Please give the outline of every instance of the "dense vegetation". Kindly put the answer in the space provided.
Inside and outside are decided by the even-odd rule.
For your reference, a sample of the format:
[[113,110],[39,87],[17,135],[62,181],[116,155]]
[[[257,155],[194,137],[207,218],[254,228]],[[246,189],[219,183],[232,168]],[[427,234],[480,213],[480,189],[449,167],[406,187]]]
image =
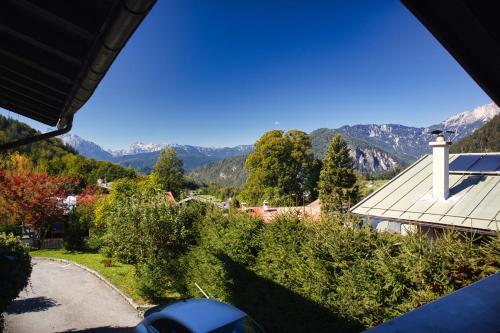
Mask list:
[[167,149],[163,150],[153,170],[153,176],[157,177],[160,188],[164,191],[169,191],[176,197],[178,197],[185,184],[183,164],[182,160],[178,159],[176,151],[172,148]]
[[[231,157],[198,167],[189,172],[188,177],[199,184],[209,184],[216,183],[225,187],[234,187],[243,188],[248,175],[244,168],[245,162],[248,155]],[[359,155],[365,161],[361,165],[359,161],[355,161],[354,165],[359,172],[362,172],[365,177],[372,179],[385,179],[389,178],[400,171],[397,166],[385,171],[381,170],[379,158],[392,159],[400,166],[405,166],[414,161],[389,153],[382,148],[370,144],[364,141],[341,134],[344,140],[353,151],[353,153]],[[322,160],[330,143],[337,133],[335,130],[327,129],[318,129],[308,135],[310,139],[312,152],[316,158]],[[377,154],[381,156],[374,156]]]
[[[21,235],[21,225],[29,228],[35,245],[45,238],[54,224],[58,223],[62,224],[68,220],[67,211],[68,207],[64,200],[69,195],[85,193],[86,189],[95,186],[99,178],[111,181],[122,178],[135,178],[137,174],[133,170],[108,162],[91,160],[81,156],[70,147],[65,145],[58,139],[50,139],[27,145],[0,155],[0,231]],[[15,120],[0,116],[0,143],[9,142],[35,135],[41,134],[27,125]],[[69,235],[73,235],[75,223],[70,223],[68,227]],[[84,229],[79,233],[85,233]],[[73,216],[69,215],[70,221]]]
[[232,187],[243,188],[245,182],[247,178],[247,174],[244,169],[244,167],[247,155],[241,156],[231,157],[205,165],[189,172],[187,176],[195,182],[199,184],[203,184],[210,185],[208,184],[216,183],[224,187]]
[[[59,139],[53,138],[22,146],[8,153],[17,153],[28,157],[36,170],[45,172],[52,176],[72,176],[77,177],[81,180],[80,188],[84,188],[95,184],[99,178],[111,181],[121,178],[131,178],[136,177],[135,171],[113,163],[88,159],[80,155],[70,147],[66,145]],[[19,121],[4,117],[0,115],[0,143],[8,142],[36,135],[40,133],[29,126]],[[9,154],[2,153],[0,156],[0,161],[10,158]]]
[[14,300],[18,295],[28,284],[32,269],[31,264],[31,258],[29,255],[29,249],[17,238],[12,235],[8,235],[4,233],[0,233],[0,332],[2,332],[3,324],[3,319],[2,314],[5,310],[8,304]]
[[129,180],[123,180],[116,183],[109,196],[100,199],[96,206],[94,223],[91,227],[91,242],[98,245],[104,253],[126,263],[132,264],[136,266],[139,279],[139,288],[142,295],[153,300],[161,298],[167,290],[173,289],[173,281],[166,278],[174,275],[177,268],[173,260],[186,251],[190,244],[194,243],[196,233],[195,222],[199,220],[204,208],[197,204],[176,206],[167,200],[163,191],[159,190],[158,178],[152,177],[140,182]]
[[[135,267],[139,294],[144,298],[159,302],[169,300],[171,294],[186,297],[202,297],[196,285],[200,285],[211,297],[231,303],[249,313],[270,332],[330,332],[335,330],[353,332],[381,323],[498,271],[500,267],[500,236],[478,239],[451,232],[432,242],[425,236],[417,233],[405,236],[377,232],[357,219],[341,212],[323,214],[321,221],[310,221],[294,214],[277,216],[270,224],[266,224],[259,218],[232,208],[225,211],[193,201],[180,205],[167,201],[160,187],[158,174],[138,180],[116,181],[109,196],[99,199],[91,219],[89,244],[106,255]],[[331,145],[324,167],[325,180],[337,176],[347,181],[336,183],[342,191],[352,189],[355,176],[345,143],[338,137]],[[272,137],[277,152],[284,158],[292,150],[281,134]],[[222,189],[213,186],[206,189],[215,192]],[[268,148],[267,152],[272,161],[273,150]],[[302,147],[301,152],[308,151],[306,142]]]
[[93,227],[99,228],[102,236],[101,251],[120,261],[135,264],[140,293],[143,297],[157,301],[166,300],[173,290],[185,297],[202,297],[195,283],[201,286],[211,297],[231,303],[249,313],[270,332],[305,332],[358,331],[395,317],[450,292],[500,270],[500,237],[473,241],[455,233],[450,233],[430,243],[425,235],[414,234],[405,237],[386,233],[379,233],[344,214],[323,218],[321,222],[304,220],[295,215],[283,215],[268,224],[253,216],[232,209],[227,213],[193,202],[189,205],[173,206],[154,190],[154,184],[124,181],[114,188],[111,195],[99,203]]
[[[251,315],[270,332],[354,332],[383,322],[500,270],[500,236],[472,239],[461,234],[450,232],[431,242],[419,233],[403,236],[377,232],[357,219],[339,209],[355,190],[356,177],[346,145],[339,136],[330,143],[321,174],[322,181],[335,186],[320,186],[327,201],[331,199],[332,207],[318,222],[293,214],[276,216],[268,225],[260,218],[231,207],[223,211],[211,205],[192,201],[176,204],[166,197],[165,190],[181,191],[186,184],[180,162],[174,152],[165,152],[150,177],[115,179],[108,196],[85,189],[77,206],[69,212],[66,224],[65,247],[69,249],[98,251],[109,259],[133,266],[138,294],[145,299],[159,302],[171,300],[171,295],[186,297],[201,297],[195,284],[200,285],[211,297],[234,304]],[[316,197],[321,164],[312,154],[309,137],[301,131],[270,131],[261,137],[246,162],[249,177],[243,191],[212,185],[202,189],[217,196],[238,196],[240,200],[261,204],[264,199],[277,204],[312,200]],[[36,158],[33,166],[26,156],[16,154],[4,159],[4,178],[14,176],[16,181],[31,173],[48,181],[75,175],[65,167],[53,177],[45,171],[53,157],[43,167]],[[2,196],[0,205],[10,202]],[[19,241],[9,236],[7,243]],[[58,157],[62,162],[67,154]],[[54,193],[50,198],[62,196]],[[37,197],[44,204],[49,204]]]
[[494,152],[500,152],[500,115],[497,115],[483,126],[475,131],[471,135],[452,145],[450,149],[450,153],[471,153]]
[[[182,275],[186,279],[184,283],[190,295],[200,295],[194,286],[195,282],[202,286],[210,296],[230,302],[250,313],[271,332],[311,332],[356,331],[385,321],[497,271],[500,267],[499,238],[480,245],[465,242],[456,234],[450,234],[430,244],[425,236],[415,235],[408,237],[375,232],[367,226],[347,228],[337,219],[325,219],[320,223],[300,220],[295,216],[283,216],[267,226],[247,215],[235,214],[225,216],[214,214],[205,220],[199,244],[180,260],[186,272]],[[359,223],[346,217],[342,222],[347,225]]]
[[225,187],[220,185],[216,183],[211,183],[213,184],[201,186],[196,189],[196,194],[199,196],[203,196],[207,195],[212,197],[220,201],[225,201],[231,199],[232,201],[237,200],[238,196],[242,189],[235,187]]
[[356,176],[352,159],[349,154],[349,149],[340,135],[336,135],[331,142],[325,154],[323,161],[323,166],[320,173],[319,185],[319,197],[321,201],[321,206],[322,214],[326,214],[331,215],[347,209],[357,202],[359,189],[356,185]]

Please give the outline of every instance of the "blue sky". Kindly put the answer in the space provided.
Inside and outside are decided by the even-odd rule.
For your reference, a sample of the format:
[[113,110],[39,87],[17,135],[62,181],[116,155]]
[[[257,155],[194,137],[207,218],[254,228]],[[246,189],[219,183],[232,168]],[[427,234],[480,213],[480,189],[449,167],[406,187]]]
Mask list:
[[[378,1],[226,0],[199,1],[189,0],[160,0],[121,53],[91,99],[77,114],[72,132],[108,148],[123,148],[134,142],[166,142],[207,146],[230,146],[253,143],[263,132],[274,128],[287,129],[297,128],[308,132],[321,127],[335,128],[347,124],[380,123],[397,123],[415,126],[425,126],[436,123],[451,115],[492,101],[399,1]],[[44,125],[27,122],[39,129],[47,129]],[[26,118],[11,114],[22,121]]]

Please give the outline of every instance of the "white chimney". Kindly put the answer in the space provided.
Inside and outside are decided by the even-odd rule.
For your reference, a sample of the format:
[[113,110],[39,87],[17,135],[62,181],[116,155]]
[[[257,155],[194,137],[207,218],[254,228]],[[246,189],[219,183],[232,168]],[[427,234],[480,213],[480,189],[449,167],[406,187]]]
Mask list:
[[451,144],[451,142],[445,140],[444,136],[440,134],[437,136],[436,141],[429,143],[433,150],[433,198],[437,200],[443,201],[447,199],[449,195],[449,147]]
[[265,211],[269,210],[269,208],[268,201],[264,201],[263,204],[263,210]]

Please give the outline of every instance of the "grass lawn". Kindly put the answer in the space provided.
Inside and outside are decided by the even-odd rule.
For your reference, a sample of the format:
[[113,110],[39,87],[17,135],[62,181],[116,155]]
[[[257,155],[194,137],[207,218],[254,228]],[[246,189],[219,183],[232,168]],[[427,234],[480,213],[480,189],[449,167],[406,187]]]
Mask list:
[[[30,252],[32,257],[47,257],[71,260],[87,267],[99,273],[132,298],[137,304],[147,304],[148,302],[140,296],[137,289],[138,285],[135,275],[135,269],[133,265],[123,264],[113,259],[113,265],[110,267],[106,267],[101,261],[108,258],[99,253],[81,252],[72,252],[61,249],[43,249],[41,250],[34,250]],[[180,294],[172,292],[166,295],[166,299],[176,299],[180,298]]]
[[215,203],[219,203],[222,201],[220,200],[215,197],[211,195],[198,195],[198,197]]
[[366,197],[368,195],[372,193],[379,188],[389,181],[390,180],[369,180],[371,181],[365,180],[363,180],[359,182],[360,186],[360,193],[362,197]]

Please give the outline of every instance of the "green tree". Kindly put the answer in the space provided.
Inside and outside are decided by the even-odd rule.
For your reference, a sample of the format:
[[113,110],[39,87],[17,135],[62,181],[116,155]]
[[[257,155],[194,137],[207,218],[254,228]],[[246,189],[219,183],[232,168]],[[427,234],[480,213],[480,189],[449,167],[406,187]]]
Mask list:
[[31,262],[31,258],[29,254],[29,248],[18,238],[10,234],[0,233],[0,331],[2,331],[2,312],[4,312],[8,304],[14,300],[18,295],[28,284],[32,269]]
[[178,197],[183,186],[185,182],[184,177],[183,163],[179,158],[178,160],[176,152],[173,148],[169,148],[162,151],[161,155],[156,164],[154,168],[153,172],[157,177],[162,190],[166,191],[170,191],[176,197]]
[[273,130],[263,134],[255,145],[255,151],[248,155],[245,165],[245,169],[248,173],[248,177],[241,195],[241,199],[251,204],[259,204],[266,200],[273,204],[283,204],[292,205],[301,204],[305,201],[313,201],[317,194],[316,186],[321,162],[314,158],[311,148],[311,143],[307,134],[298,130],[291,130],[287,132],[280,130]]
[[319,197],[321,201],[321,205],[322,213],[329,214],[342,211],[342,209],[346,204],[349,206],[353,204],[357,197],[358,189],[356,185],[356,176],[353,161],[349,154],[349,148],[340,135],[336,135],[328,147],[323,160],[323,166],[320,173],[319,190]]

